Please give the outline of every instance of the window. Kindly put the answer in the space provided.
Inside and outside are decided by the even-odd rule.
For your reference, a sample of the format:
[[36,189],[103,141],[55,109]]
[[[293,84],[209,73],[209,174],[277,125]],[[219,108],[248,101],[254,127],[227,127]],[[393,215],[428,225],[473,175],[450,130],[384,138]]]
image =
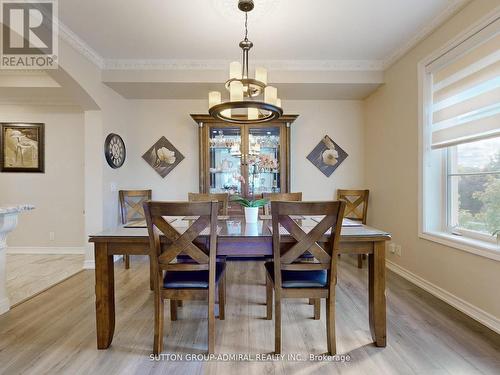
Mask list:
[[473,236],[480,239],[491,240],[491,234],[500,227],[500,137],[457,145],[448,148],[447,153],[447,221],[449,231],[457,234]]
[[496,259],[500,259],[500,247],[496,243],[494,233],[500,229],[500,18],[498,13],[482,24],[478,25],[459,41],[423,61],[419,66],[421,94],[421,152],[420,169],[421,173],[420,204],[421,208],[420,235],[425,238],[435,237],[444,238],[448,241],[465,243],[469,246],[492,249],[496,252]]

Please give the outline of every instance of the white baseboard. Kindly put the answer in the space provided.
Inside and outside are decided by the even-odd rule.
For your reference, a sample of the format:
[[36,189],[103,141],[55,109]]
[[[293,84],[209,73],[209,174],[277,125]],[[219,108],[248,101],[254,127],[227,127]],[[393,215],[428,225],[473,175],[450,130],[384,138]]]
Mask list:
[[10,303],[8,298],[3,298],[5,299],[0,300],[0,315],[5,313],[10,310]]
[[83,269],[95,269],[95,262],[92,258],[92,260],[84,260],[83,265]]
[[500,319],[460,298],[418,276],[393,262],[386,260],[386,264],[387,268],[414,284],[423,289],[457,309],[487,327],[500,334]]
[[79,254],[83,255],[85,251],[85,247],[7,247],[7,254],[60,254],[58,255],[65,254]]

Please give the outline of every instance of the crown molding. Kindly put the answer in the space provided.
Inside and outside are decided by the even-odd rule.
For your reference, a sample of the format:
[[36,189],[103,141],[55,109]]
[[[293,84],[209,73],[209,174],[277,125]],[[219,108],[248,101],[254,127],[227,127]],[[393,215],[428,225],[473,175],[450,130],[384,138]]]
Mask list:
[[58,19],[59,27],[59,36],[71,46],[95,65],[101,69],[103,69],[105,65],[105,59],[99,55],[100,54],[91,47],[82,39]]
[[410,39],[399,47],[391,54],[383,60],[382,69],[384,71],[397,61],[424,39],[439,27],[452,16],[462,9],[465,5],[472,0],[448,0],[450,3],[446,9],[428,23]]
[[[382,60],[253,60],[257,64],[265,66],[270,70],[275,71],[384,71],[439,27],[447,20],[472,0],[448,0],[450,3],[446,9],[428,23],[410,39]],[[226,70],[229,60],[186,60],[164,59],[105,59],[95,50],[64,24],[59,19],[59,36],[100,69],[111,70]]]
[[[379,60],[253,60],[254,65],[260,65],[264,66],[271,71],[379,71],[383,69],[383,61]],[[231,60],[164,60],[154,59],[150,60],[144,59],[110,59],[105,60],[104,69],[109,70],[226,70]]]

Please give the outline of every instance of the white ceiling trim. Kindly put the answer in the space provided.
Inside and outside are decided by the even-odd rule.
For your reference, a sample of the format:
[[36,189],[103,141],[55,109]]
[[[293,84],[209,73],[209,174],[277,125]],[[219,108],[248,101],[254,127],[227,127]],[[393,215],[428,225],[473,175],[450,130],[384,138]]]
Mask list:
[[[261,65],[272,71],[379,71],[383,69],[383,61],[379,60],[253,60],[253,65]],[[104,69],[109,70],[227,70],[230,60],[163,60],[107,59],[105,63]]]
[[[471,0],[448,0],[451,2],[446,9],[422,28],[419,32],[383,60],[261,60],[253,60],[257,63],[264,65],[270,70],[297,71],[384,71],[440,26],[450,17],[467,4]],[[229,61],[223,60],[165,60],[153,59],[149,60],[123,59],[106,59],[101,56],[83,40],[59,20],[59,32],[61,38],[101,69],[114,70],[225,70]]]
[[91,47],[68,27],[59,20],[58,19],[59,27],[59,36],[75,49],[82,55],[101,69],[103,69],[105,65],[105,59],[99,55],[100,54]]
[[384,59],[383,64],[383,69],[384,71],[402,57],[420,42],[428,36],[439,27],[448,19],[457,12],[471,0],[447,0],[451,2],[444,11],[434,18],[409,40]]

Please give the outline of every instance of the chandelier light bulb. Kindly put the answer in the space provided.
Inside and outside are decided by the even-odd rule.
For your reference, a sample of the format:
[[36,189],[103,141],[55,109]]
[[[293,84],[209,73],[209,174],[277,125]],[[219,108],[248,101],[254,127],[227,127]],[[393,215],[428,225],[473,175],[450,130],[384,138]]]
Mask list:
[[238,81],[232,81],[230,85],[230,101],[233,102],[238,101],[242,101],[243,99],[243,86],[242,82]]
[[257,108],[248,108],[248,111],[247,116],[249,120],[257,120],[259,116],[259,112]]
[[221,93],[218,91],[213,91],[209,92],[209,108],[221,103]]
[[230,63],[230,68],[229,79],[242,79],[242,67],[240,62],[236,61]]
[[256,70],[255,75],[255,79],[267,85],[267,71],[265,68],[261,67],[257,67]]
[[264,91],[264,101],[269,104],[274,105],[276,105],[277,99],[277,88],[276,88],[272,86],[267,86]]

